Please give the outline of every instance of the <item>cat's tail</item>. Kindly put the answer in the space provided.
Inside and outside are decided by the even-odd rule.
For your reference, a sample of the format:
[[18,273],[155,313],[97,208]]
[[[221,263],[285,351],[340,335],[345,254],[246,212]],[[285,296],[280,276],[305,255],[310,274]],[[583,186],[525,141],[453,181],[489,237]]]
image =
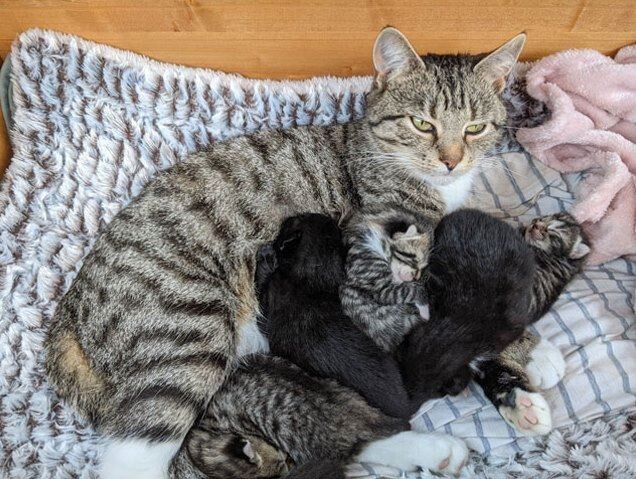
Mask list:
[[345,479],[345,465],[335,460],[327,459],[319,459],[317,460],[313,460],[293,468],[283,479]]

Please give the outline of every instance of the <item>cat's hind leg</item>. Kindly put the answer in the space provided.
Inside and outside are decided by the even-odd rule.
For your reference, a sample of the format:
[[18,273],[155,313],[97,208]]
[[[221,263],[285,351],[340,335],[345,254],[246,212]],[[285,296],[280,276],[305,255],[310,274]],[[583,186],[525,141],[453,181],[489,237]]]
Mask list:
[[[497,359],[478,363],[478,372],[474,378],[481,385],[484,392],[498,410],[504,420],[520,433],[527,436],[533,436],[546,434],[552,429],[551,410],[544,397],[533,388],[523,366],[510,360],[505,351]],[[528,333],[510,347],[534,345],[535,340]]]

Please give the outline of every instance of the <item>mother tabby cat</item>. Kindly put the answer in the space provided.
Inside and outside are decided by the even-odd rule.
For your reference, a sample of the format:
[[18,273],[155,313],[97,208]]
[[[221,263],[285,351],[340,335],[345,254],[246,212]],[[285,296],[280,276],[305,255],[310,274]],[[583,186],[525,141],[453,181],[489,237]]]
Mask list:
[[498,140],[507,118],[500,94],[526,39],[520,34],[487,56],[418,56],[404,36],[392,27],[380,33],[373,52],[376,74],[363,119],[349,124],[262,132],[214,144],[160,174],[107,226],[57,309],[46,344],[48,374],[58,393],[111,439],[102,464],[102,478],[161,477],[194,422],[234,368],[239,357],[268,347],[256,327],[257,303],[253,285],[256,252],[262,243],[273,240],[284,217],[306,212],[326,213],[336,217],[351,209],[400,207],[435,223],[446,213],[459,207],[468,196],[477,165]]

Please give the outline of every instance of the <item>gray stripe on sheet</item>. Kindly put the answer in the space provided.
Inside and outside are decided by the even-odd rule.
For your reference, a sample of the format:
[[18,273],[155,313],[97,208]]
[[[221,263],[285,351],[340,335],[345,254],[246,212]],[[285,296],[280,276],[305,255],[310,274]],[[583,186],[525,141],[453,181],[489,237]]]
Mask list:
[[560,393],[564,400],[564,402],[569,418],[573,421],[578,422],[579,419],[574,410],[570,397],[565,388],[563,381],[559,381],[557,384],[557,387]]
[[576,304],[578,308],[582,311],[589,323],[591,323],[595,329],[596,335],[607,347],[609,356],[611,361],[614,365],[622,379],[624,391],[629,394],[632,390],[629,386],[629,380],[626,372],[614,354],[613,350],[607,341],[601,339],[603,335],[602,329],[596,320],[593,319],[587,307],[578,299],[573,296],[572,293],[566,290],[564,293],[566,297]]
[[576,346],[576,352],[578,353],[582,360],[584,372],[593,391],[597,402],[603,409],[605,413],[610,412],[611,408],[602,398],[598,384],[594,375],[589,367],[589,358],[585,349],[579,345],[578,345],[575,337],[571,329],[566,326],[563,320],[557,311],[553,309],[550,312],[567,335],[572,346]]
[[498,197],[494,192],[494,191],[487,178],[486,174],[482,171],[480,171],[479,175],[483,183],[485,188],[492,197],[494,205],[500,210],[504,212],[505,212]]
[[436,429],[435,428],[428,414],[429,413],[425,413],[420,416],[425,423],[426,426],[429,431],[433,431]]
[[[609,304],[609,299],[606,294],[601,294],[591,278],[583,272],[581,276],[592,291],[594,293],[600,296],[605,305],[605,309],[611,313],[620,321],[623,328],[623,333],[621,336],[622,339],[629,339],[627,332],[629,330],[630,326],[626,318],[615,311]],[[613,273],[606,268],[599,268],[599,271],[605,274],[609,280],[614,281],[619,289],[625,294],[628,294],[622,282],[616,279]],[[626,296],[626,302],[629,308],[632,309],[634,308],[629,304],[629,300]]]
[[455,417],[456,419],[460,417],[461,416],[459,412],[448,396],[443,397],[444,401],[444,402],[451,411]]
[[479,417],[479,414],[473,414],[472,418],[476,428],[477,435],[481,441],[485,449],[484,454],[487,455],[491,452],[491,446],[489,441],[484,435],[484,431],[483,426]]
[[[473,415],[473,421],[476,427],[476,432],[481,441],[484,446],[485,454],[489,453],[491,451],[492,447],[489,440],[484,436],[483,431],[483,425],[480,418],[479,413]],[[491,402],[486,400],[481,389],[477,387],[476,383],[471,381],[468,386],[473,395],[478,401],[482,407],[482,408],[492,404]],[[503,421],[503,417],[501,420]]]
[[[624,330],[622,337],[624,339],[628,339],[626,332],[629,328],[629,325],[626,319],[612,308],[609,303],[609,300],[605,294],[601,294],[598,289],[594,283],[585,272],[581,272],[580,276],[585,282],[589,288],[596,295],[600,296],[605,306],[605,309],[617,318],[622,325]],[[604,272],[610,280],[608,272]]]

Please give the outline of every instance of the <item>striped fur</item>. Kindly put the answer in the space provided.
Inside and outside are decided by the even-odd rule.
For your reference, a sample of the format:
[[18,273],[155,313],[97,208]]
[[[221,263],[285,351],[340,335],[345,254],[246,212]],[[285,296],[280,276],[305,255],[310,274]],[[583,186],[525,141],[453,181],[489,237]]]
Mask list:
[[202,420],[187,437],[185,444],[194,463],[201,471],[218,471],[208,477],[223,479],[246,479],[254,477],[257,468],[239,468],[232,470],[232,455],[226,453],[227,463],[218,452],[221,445],[232,438],[255,437],[266,441],[299,465],[319,459],[331,459],[343,462],[353,459],[367,443],[390,436],[408,428],[407,421],[390,417],[369,406],[361,396],[331,380],[314,378],[286,360],[270,356],[256,355],[246,359],[243,365],[233,373],[211,401]]
[[[117,439],[146,440],[155,443],[180,441],[235,366],[238,352],[249,353],[242,344],[261,344],[244,331],[254,331],[257,304],[253,284],[255,254],[262,243],[272,240],[283,217],[306,212],[319,212],[338,217],[347,210],[395,205],[439,221],[447,207],[441,190],[465,178],[499,140],[506,113],[495,78],[510,72],[523,44],[515,40],[486,57],[458,56],[419,58],[399,31],[386,28],[377,39],[374,56],[377,72],[364,118],[351,124],[268,131],[217,143],[157,175],[139,196],[117,215],[100,236],[55,313],[46,342],[48,376],[56,391],[103,433]],[[414,129],[413,117],[431,118],[437,129],[434,135]],[[481,134],[465,134],[466,125],[477,122],[487,125]],[[452,170],[447,167],[449,161],[458,162]]]
[[[432,222],[421,216],[404,210],[389,210],[360,212],[350,220],[346,229],[346,239],[348,250],[346,264],[346,277],[339,293],[344,313],[381,348],[388,352],[393,352],[413,326],[422,319],[415,304],[427,304],[424,283],[416,281],[395,282],[392,266],[397,251],[416,257],[416,264],[419,274],[428,259],[428,251],[431,244],[433,227]],[[420,237],[415,245],[408,245],[411,250],[404,250],[405,242],[393,239],[408,229],[410,225],[416,225]]]
[[215,430],[200,428],[192,429],[186,441],[187,453],[195,466],[210,479],[259,479],[276,478],[287,473],[289,467],[287,454],[281,452],[259,437],[251,436],[240,437],[234,434],[222,434]]

